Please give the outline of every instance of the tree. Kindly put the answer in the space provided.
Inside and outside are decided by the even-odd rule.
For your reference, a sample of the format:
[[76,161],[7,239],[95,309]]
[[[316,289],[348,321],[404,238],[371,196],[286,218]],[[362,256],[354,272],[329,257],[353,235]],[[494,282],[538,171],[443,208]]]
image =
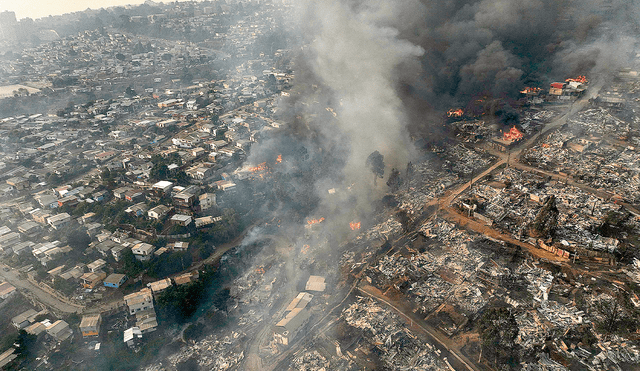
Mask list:
[[395,169],[392,169],[391,173],[387,182],[387,186],[390,188],[391,192],[396,192],[399,188],[402,185],[403,181],[402,177],[400,175],[400,171],[394,168]]
[[598,301],[594,304],[597,311],[602,317],[602,319],[599,324],[599,326],[604,332],[609,333],[613,333],[617,331],[619,327],[623,314],[622,309],[619,304],[617,300],[613,299],[602,299]]
[[368,156],[366,161],[366,165],[370,168],[374,175],[374,186],[377,182],[377,178],[383,178],[384,174],[384,156],[376,150]]
[[557,226],[559,211],[556,205],[555,195],[551,195],[545,203],[534,220],[529,226],[529,236],[536,238],[543,238],[552,237]]
[[487,309],[483,314],[478,324],[478,328],[482,341],[482,346],[486,359],[494,361],[494,365],[508,365],[512,367],[518,364],[518,350],[519,346],[515,343],[519,330],[515,317],[507,307]]
[[137,95],[136,91],[130,86],[128,86],[125,91],[125,96],[129,98],[131,98]]
[[74,230],[68,235],[67,240],[68,245],[74,249],[80,250],[81,249],[86,249],[91,241],[91,239],[88,234],[83,232],[79,230]]

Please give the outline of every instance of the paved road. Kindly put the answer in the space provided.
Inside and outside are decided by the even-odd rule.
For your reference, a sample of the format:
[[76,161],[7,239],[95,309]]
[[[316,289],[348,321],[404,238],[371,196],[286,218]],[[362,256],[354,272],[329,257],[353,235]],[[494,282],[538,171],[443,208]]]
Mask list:
[[422,319],[412,315],[413,313],[400,309],[393,304],[391,299],[387,297],[377,289],[370,286],[366,285],[358,288],[360,292],[381,302],[392,308],[395,312],[401,315],[404,319],[409,321],[411,326],[418,329],[448,351],[456,360],[468,370],[473,371],[480,371],[480,369],[470,360],[460,352],[458,345],[445,335],[423,321]]
[[14,269],[9,269],[9,272],[4,270],[7,266],[1,263],[2,267],[0,270],[0,276],[2,278],[21,291],[26,292],[34,297],[39,302],[55,311],[66,313],[81,313],[84,308],[83,306],[65,301],[51,294],[29,281],[20,277],[18,271]]
[[580,111],[589,103],[589,97],[596,95],[602,86],[601,84],[595,84],[591,93],[576,101],[568,108],[566,112],[545,126],[544,129],[519,145],[512,151],[510,155],[506,153],[498,153],[499,159],[497,162],[476,176],[469,182],[466,183],[459,187],[449,194],[442,200],[441,205],[448,206],[451,204],[456,197],[470,187],[474,179],[480,179],[494,171],[495,169],[509,161],[509,157],[514,158],[518,158],[521,152],[526,149],[535,144],[538,138],[563,125],[567,122],[568,118]]

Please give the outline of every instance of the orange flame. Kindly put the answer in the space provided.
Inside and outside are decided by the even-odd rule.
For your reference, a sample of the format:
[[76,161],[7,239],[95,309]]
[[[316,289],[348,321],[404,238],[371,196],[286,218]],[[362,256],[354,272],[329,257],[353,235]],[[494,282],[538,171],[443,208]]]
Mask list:
[[508,132],[504,132],[503,136],[505,140],[515,141],[523,139],[523,135],[514,125]]
[[303,244],[303,248],[302,246],[301,252],[306,254],[310,248],[310,245],[306,244],[304,246]]
[[349,224],[351,229],[353,230],[357,230],[361,228],[361,222],[350,222]]
[[260,274],[264,274],[265,272],[264,268],[261,266],[256,269],[256,273]]
[[519,93],[525,94],[529,94],[529,93],[533,94],[538,93],[541,91],[541,88],[535,87],[526,87]]
[[448,117],[459,117],[463,116],[464,112],[462,109],[452,109],[448,111],[447,114]]
[[568,82],[577,82],[583,84],[584,84],[588,83],[588,79],[585,76],[581,75],[582,76],[578,76],[575,78],[569,78],[564,81]]
[[282,155],[280,154],[277,156],[276,163],[281,163],[282,161]]
[[254,167],[250,167],[248,170],[252,172],[262,171],[266,169],[266,162],[264,162]]
[[324,221],[325,219],[326,218],[322,217],[319,219],[311,219],[307,220],[308,225],[311,225],[320,223]]

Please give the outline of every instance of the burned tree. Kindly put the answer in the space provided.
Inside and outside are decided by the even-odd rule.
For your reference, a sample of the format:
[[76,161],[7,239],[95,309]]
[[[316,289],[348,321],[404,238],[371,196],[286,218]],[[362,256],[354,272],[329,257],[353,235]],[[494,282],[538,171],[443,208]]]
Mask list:
[[557,226],[559,212],[556,203],[555,197],[553,194],[544,204],[533,222],[529,226],[529,236],[536,238],[543,238],[552,237]]
[[366,165],[370,168],[374,175],[374,185],[378,184],[377,183],[377,178],[383,178],[384,174],[384,156],[376,150],[368,156],[366,161]]

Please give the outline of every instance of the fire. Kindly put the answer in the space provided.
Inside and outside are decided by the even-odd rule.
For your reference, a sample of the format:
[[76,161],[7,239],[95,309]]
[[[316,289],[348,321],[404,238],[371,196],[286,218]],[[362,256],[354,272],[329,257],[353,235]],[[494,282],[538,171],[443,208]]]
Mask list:
[[503,136],[505,140],[515,141],[523,139],[523,135],[514,125],[508,132],[504,132]]
[[351,229],[353,230],[357,230],[361,228],[361,222],[350,222],[349,224]]
[[541,90],[541,88],[535,87],[526,87],[519,93],[526,94],[535,94],[540,92]]
[[337,114],[336,113],[332,108],[328,107],[327,106],[326,110],[331,113],[334,117],[337,117]]
[[464,112],[462,109],[452,109],[448,111],[447,114],[448,117],[459,117],[463,116]]
[[254,167],[250,167],[248,170],[252,172],[256,172],[265,170],[266,168],[266,162],[264,162]]
[[276,163],[278,163],[278,164],[282,162],[282,155],[280,154],[277,156]]
[[308,225],[318,224],[324,221],[325,219],[326,218],[322,217],[319,219],[311,219],[307,220]]
[[577,82],[583,84],[584,84],[588,83],[588,79],[584,76],[580,75],[582,76],[578,76],[575,78],[569,78],[564,81],[568,82]]
[[310,245],[306,244],[304,245],[303,246],[301,250],[302,253],[306,254],[310,248]]
[[259,274],[264,274],[265,272],[264,267],[260,266],[256,269],[256,273]]

